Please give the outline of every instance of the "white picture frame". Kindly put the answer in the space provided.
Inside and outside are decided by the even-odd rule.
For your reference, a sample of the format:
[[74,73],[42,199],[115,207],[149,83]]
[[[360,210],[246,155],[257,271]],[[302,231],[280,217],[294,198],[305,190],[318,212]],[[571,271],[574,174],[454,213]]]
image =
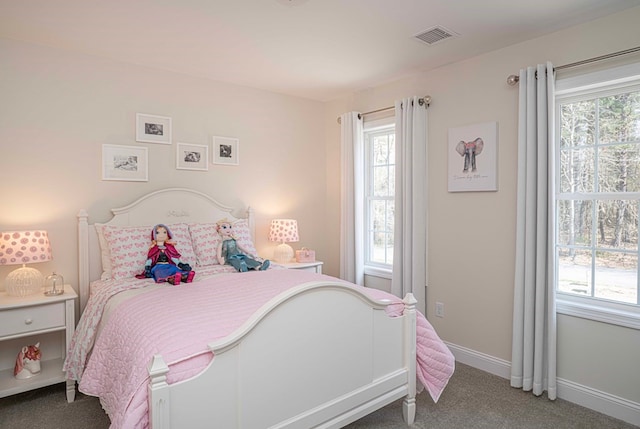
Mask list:
[[239,165],[239,139],[230,137],[214,136],[212,144],[212,154],[213,152],[212,160],[213,164],[235,165]]
[[176,169],[183,170],[208,171],[209,159],[209,145],[202,145],[177,142],[176,147]]
[[109,181],[148,181],[148,149],[145,147],[102,144],[102,180]]
[[154,115],[142,113],[136,113],[136,141],[139,142],[163,144],[168,144],[169,146],[172,142],[172,118],[170,117]]
[[498,122],[486,122],[455,128],[450,128],[448,134],[448,192],[498,191],[498,184],[497,156],[498,152]]

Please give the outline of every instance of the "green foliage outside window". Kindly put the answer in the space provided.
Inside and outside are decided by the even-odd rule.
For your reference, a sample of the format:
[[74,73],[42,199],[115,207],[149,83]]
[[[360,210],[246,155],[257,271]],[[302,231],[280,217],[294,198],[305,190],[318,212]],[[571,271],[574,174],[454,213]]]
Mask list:
[[560,105],[560,137],[558,155],[557,233],[556,246],[558,262],[558,291],[630,304],[640,304],[638,294],[638,240],[640,197],[640,91],[632,90],[564,103]]

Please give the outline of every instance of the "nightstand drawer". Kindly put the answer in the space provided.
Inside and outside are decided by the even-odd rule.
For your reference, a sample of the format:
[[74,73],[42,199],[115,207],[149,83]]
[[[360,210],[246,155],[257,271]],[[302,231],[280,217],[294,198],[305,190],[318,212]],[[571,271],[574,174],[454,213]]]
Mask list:
[[0,337],[25,333],[32,331],[65,326],[65,306],[64,302],[55,303],[30,307],[10,309],[0,312]]

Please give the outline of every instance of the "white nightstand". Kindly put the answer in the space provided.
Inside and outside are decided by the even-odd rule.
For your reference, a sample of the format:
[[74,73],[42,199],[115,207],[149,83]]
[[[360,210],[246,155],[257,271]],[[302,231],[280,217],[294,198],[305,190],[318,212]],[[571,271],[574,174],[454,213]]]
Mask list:
[[278,264],[290,269],[294,269],[314,272],[322,274],[322,268],[323,262],[319,261],[312,262],[300,263],[296,262],[282,263]]
[[[75,329],[75,302],[77,295],[71,286],[65,285],[64,294],[52,297],[39,293],[24,297],[15,297],[7,295],[4,291],[0,293],[0,398],[65,381],[67,382],[66,394],[68,402],[73,402],[75,395],[75,382],[67,380],[62,369],[67,350]],[[16,358],[22,346],[31,345],[39,342],[42,355],[41,372],[35,376],[22,380],[15,379],[13,373]]]

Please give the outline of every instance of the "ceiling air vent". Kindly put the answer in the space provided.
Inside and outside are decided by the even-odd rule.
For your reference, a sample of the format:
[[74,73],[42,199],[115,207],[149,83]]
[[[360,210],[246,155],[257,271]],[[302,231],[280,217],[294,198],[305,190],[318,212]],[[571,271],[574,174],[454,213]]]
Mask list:
[[458,35],[454,32],[446,29],[444,27],[436,26],[422,32],[416,35],[415,38],[429,45],[435,44],[447,39],[454,37]]

